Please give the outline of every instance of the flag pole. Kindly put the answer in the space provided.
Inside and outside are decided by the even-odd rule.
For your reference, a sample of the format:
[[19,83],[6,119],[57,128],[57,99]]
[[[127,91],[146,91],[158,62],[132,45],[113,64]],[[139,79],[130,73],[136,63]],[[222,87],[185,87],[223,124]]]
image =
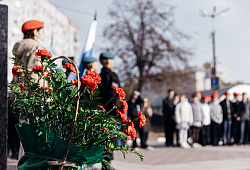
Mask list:
[[97,20],[97,10],[95,9],[94,21],[95,20]]

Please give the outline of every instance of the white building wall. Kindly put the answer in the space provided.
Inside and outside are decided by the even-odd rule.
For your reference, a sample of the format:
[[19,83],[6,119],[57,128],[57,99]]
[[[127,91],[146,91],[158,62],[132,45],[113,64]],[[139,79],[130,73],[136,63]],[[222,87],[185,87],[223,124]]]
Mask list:
[[205,90],[205,80],[206,72],[202,70],[201,71],[199,70],[195,72],[195,78],[196,90],[194,91],[201,91]]
[[[79,49],[80,42],[79,41],[79,31],[77,26],[73,23],[62,13],[53,5],[47,0],[1,0],[0,4],[4,4],[8,5],[9,14],[8,25],[9,26],[8,33],[8,54],[9,58],[13,57],[12,50],[13,47],[16,42],[21,41],[23,37],[23,33],[21,31],[21,27],[23,23],[29,20],[38,20],[44,22],[45,39],[44,43],[48,51],[51,49],[52,34],[53,36],[53,57],[62,56],[60,55],[69,56],[76,56],[80,54]],[[8,81],[12,80],[11,70],[13,65],[10,59],[8,65]],[[60,68],[61,66],[61,60],[56,62]]]
[[217,66],[217,76],[222,80],[227,83],[228,81],[228,72],[226,67],[221,66]]

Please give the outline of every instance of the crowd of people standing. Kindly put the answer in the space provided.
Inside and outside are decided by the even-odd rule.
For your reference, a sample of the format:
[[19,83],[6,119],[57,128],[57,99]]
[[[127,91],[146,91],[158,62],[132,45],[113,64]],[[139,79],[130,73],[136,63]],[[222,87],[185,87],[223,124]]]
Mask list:
[[[234,99],[230,101],[230,93],[226,91],[224,94],[226,99],[219,101],[219,93],[215,92],[210,95],[201,96],[201,92],[198,91],[193,94],[191,102],[189,102],[185,94],[177,95],[174,90],[170,89],[168,92],[167,97],[162,101],[164,120],[164,126],[166,141],[165,145],[168,147],[173,146],[180,146],[184,148],[190,148],[191,146],[195,148],[201,148],[202,146],[211,145],[215,146],[220,145],[245,144],[249,143],[249,134],[250,125],[249,121],[250,117],[249,112],[250,108],[250,104],[248,101],[246,92],[241,94],[233,93]],[[174,134],[176,134],[176,141],[174,144]]]

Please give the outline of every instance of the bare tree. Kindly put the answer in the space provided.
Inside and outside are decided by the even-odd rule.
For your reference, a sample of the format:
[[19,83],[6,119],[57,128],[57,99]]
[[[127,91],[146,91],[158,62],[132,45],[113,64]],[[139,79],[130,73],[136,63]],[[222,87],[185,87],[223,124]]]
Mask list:
[[111,44],[110,48],[106,49],[121,57],[122,63],[119,67],[119,73],[122,81],[125,82],[137,79],[137,90],[141,91],[143,85],[147,82],[162,81],[169,80],[168,76],[173,72],[176,74],[176,70],[185,69],[187,66],[187,58],[190,54],[186,49],[182,47],[182,40],[188,38],[188,37],[176,29],[173,23],[173,7],[165,3],[153,0],[135,0],[131,1],[115,1],[113,8],[109,10],[109,14],[114,22],[104,29],[104,36]]

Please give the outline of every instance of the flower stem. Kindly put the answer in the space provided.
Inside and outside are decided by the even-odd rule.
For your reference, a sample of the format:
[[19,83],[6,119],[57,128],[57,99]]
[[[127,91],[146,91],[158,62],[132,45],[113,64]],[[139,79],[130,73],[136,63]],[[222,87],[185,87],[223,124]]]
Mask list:
[[115,94],[104,106],[105,107],[115,98]]
[[115,109],[116,109],[116,105],[114,104],[112,109],[107,112],[106,115],[107,115],[112,111]]

